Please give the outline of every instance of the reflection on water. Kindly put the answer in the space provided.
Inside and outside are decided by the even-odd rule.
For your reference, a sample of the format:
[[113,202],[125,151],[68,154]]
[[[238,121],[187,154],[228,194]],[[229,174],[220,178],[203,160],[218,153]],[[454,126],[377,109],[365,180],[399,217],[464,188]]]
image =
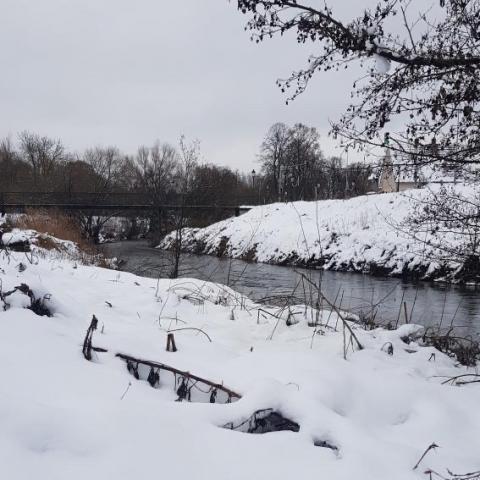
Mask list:
[[[447,286],[420,282],[415,284],[392,278],[381,278],[358,274],[326,271],[322,275],[322,291],[331,300],[337,299],[336,304],[354,312],[371,312],[373,306],[379,303],[377,317],[386,322],[396,322],[399,317],[402,324],[405,320],[403,302],[407,303],[407,313],[411,322],[427,325],[435,325],[441,323],[445,327],[451,324],[465,328],[464,333],[478,334],[480,330],[480,291],[473,287]],[[226,284],[256,300],[293,294],[303,299],[307,287],[302,280],[302,273],[318,281],[320,273],[309,270],[252,263],[236,260],[199,255],[183,254],[181,261],[181,276],[198,278]],[[150,277],[166,277],[171,270],[171,254],[160,250],[149,248],[145,241],[130,241],[105,245],[107,253],[124,260],[123,270]]]

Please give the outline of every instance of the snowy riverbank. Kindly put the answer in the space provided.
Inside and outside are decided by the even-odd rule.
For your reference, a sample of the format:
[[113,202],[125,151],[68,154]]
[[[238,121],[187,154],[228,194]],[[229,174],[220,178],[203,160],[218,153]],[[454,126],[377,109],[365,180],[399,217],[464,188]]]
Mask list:
[[[425,478],[424,470],[464,472],[480,469],[478,446],[480,387],[475,384],[458,387],[442,384],[443,378],[476,371],[455,365],[455,361],[430,347],[422,347],[414,341],[408,345],[401,339],[419,332],[419,328],[408,324],[395,331],[365,331],[350,323],[364,349],[353,348],[347,331],[347,352],[344,360],[345,340],[336,315],[297,308],[289,312],[257,305],[227,287],[191,279],[153,280],[97,267],[89,267],[46,253],[29,262],[25,253],[0,251],[1,306],[0,362],[3,371],[0,386],[0,466],[6,477],[16,480],[39,478],[79,480],[87,477],[116,479],[172,477],[180,479],[237,479],[256,478],[281,480],[326,478],[383,480]],[[157,389],[131,375],[117,353],[167,364],[225,385],[243,397],[232,403],[212,403],[194,388],[192,402],[176,402],[178,391],[161,370]],[[240,425],[259,409],[272,408],[299,427],[299,432],[285,431],[257,435],[221,428],[227,424]],[[92,344],[109,351],[94,353],[91,363],[82,357],[82,342],[93,315],[99,320]],[[32,301],[23,283],[52,316],[39,316],[30,309]],[[177,353],[165,351],[167,333],[175,328]],[[434,441],[441,448],[428,453],[418,469],[412,470],[424,451]]]
[[[447,248],[441,251],[429,233],[423,234],[421,242],[402,230],[402,225],[412,214],[414,208],[430,194],[428,188],[397,193],[361,196],[347,200],[330,200],[315,202],[278,203],[256,207],[240,217],[234,217],[201,229],[184,229],[182,247],[184,251],[237,258],[275,264],[314,267],[322,266],[326,269],[396,276],[413,276],[428,279],[437,279],[448,275],[453,276],[462,264],[450,253],[469,238],[454,231],[443,234],[441,240]],[[175,243],[175,231],[162,240],[160,248],[171,248]],[[458,186],[464,195],[473,197],[477,194],[473,186]],[[439,185],[430,187],[438,191]]]

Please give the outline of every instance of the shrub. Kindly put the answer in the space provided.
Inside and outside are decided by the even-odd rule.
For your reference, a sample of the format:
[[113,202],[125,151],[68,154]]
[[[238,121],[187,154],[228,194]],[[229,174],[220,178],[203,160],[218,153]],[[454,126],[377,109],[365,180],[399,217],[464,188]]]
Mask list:
[[[60,239],[75,242],[81,251],[90,254],[95,254],[96,252],[94,245],[82,235],[82,231],[80,226],[74,219],[63,212],[55,210],[27,209],[25,215],[20,215],[12,220],[12,226],[17,228],[34,230],[41,234],[47,234]],[[46,237],[40,237],[37,245],[50,251],[57,247],[54,241]]]

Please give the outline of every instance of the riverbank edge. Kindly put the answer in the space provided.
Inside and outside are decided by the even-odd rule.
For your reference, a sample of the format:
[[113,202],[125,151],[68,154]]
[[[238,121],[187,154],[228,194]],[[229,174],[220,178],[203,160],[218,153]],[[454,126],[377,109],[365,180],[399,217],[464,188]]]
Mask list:
[[[404,263],[401,270],[388,265],[392,252],[384,258],[382,262],[368,261],[355,261],[353,257],[349,262],[338,262],[330,255],[317,256],[313,254],[308,258],[303,258],[294,250],[287,252],[279,252],[265,260],[259,261],[257,255],[257,244],[253,244],[249,248],[242,250],[236,249],[227,236],[221,236],[215,246],[196,236],[203,229],[184,229],[188,234],[182,241],[181,253],[212,256],[219,258],[230,258],[255,263],[261,263],[270,265],[310,269],[362,274],[377,277],[399,278],[405,281],[417,281],[464,285],[479,287],[480,283],[477,269],[470,270],[467,266],[459,264],[455,266],[433,260],[427,263]],[[175,237],[167,234],[156,248],[168,251],[173,251],[177,248],[175,244]],[[329,248],[328,244],[325,249]]]

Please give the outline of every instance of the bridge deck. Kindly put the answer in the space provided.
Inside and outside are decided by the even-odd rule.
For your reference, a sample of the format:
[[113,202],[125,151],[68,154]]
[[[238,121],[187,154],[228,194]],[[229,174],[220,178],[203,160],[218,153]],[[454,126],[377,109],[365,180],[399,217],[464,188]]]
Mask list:
[[79,210],[113,210],[117,211],[134,210],[152,210],[156,209],[173,210],[178,210],[183,209],[188,210],[192,209],[207,210],[234,210],[238,209],[244,211],[252,208],[249,206],[218,205],[192,205],[164,204],[160,205],[146,204],[83,204],[43,203],[0,203],[0,208],[3,208],[7,210],[15,209],[36,208],[44,209]]
[[169,210],[211,210],[215,211],[228,210],[237,212],[250,210],[245,205],[256,203],[250,198],[237,198],[235,204],[195,203],[194,199],[182,194],[174,193],[166,194],[163,200],[154,201],[151,196],[141,193],[107,193],[85,192],[68,193],[60,192],[0,192],[0,211],[23,211],[28,208],[71,210],[136,211]]

